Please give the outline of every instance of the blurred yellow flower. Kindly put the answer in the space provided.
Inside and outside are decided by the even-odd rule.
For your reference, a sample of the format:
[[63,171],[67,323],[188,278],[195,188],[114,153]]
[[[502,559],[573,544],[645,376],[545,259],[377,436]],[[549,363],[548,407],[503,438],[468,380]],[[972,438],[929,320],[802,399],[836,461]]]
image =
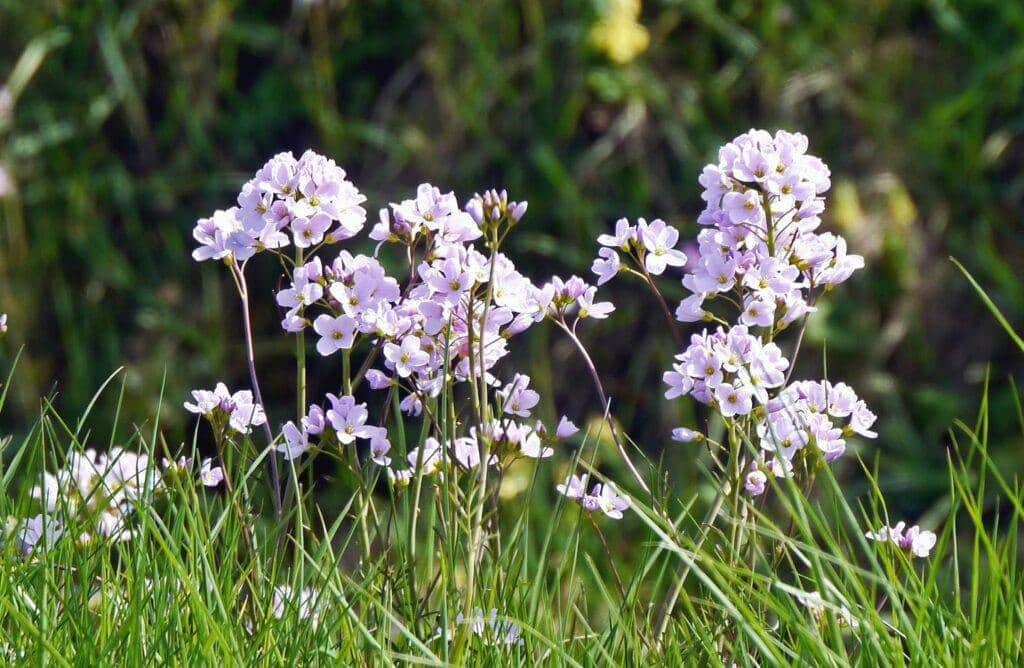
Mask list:
[[638,21],[641,11],[641,0],[609,0],[607,13],[592,26],[589,35],[591,43],[611,60],[620,64],[628,63],[647,49],[650,40],[648,30]]

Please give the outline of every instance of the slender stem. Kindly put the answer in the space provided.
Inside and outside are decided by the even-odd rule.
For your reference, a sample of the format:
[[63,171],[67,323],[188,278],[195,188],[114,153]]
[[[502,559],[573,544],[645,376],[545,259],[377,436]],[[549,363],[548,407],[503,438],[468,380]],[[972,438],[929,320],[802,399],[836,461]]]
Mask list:
[[603,411],[613,439],[621,457],[645,493],[651,494],[650,490],[643,478],[632,462],[620,439],[611,416],[610,405],[595,366],[584,346],[570,328],[565,324],[564,319],[560,319],[555,322],[569,337],[575,345],[587,367],[601,402]]
[[[495,261],[498,248],[497,230],[491,238],[491,250],[489,260],[489,276],[484,303],[479,335],[479,343],[477,356],[480,370],[479,387],[478,447],[480,460],[478,478],[477,500],[475,510],[467,576],[468,584],[464,607],[464,613],[467,618],[471,614],[478,557],[482,557],[483,531],[483,512],[487,497],[487,488],[490,453],[490,443],[481,426],[487,418],[487,389],[485,363],[485,353],[486,323],[493,295],[493,287],[495,272]],[[476,371],[471,362],[471,377],[475,377]],[[471,308],[468,312],[469,321],[473,320],[473,313]],[[472,353],[472,337],[468,345]]]
[[[295,351],[296,361],[297,410],[296,422],[300,422],[306,411],[306,359],[305,330],[302,329],[296,333],[296,347]],[[296,248],[295,263],[297,268],[302,266],[304,261],[303,250],[300,248]]]
[[682,345],[682,336],[675,319],[669,307],[662,294],[654,282],[652,277],[646,268],[642,265],[642,274],[658,301],[660,305],[674,340],[677,346]]
[[[248,288],[243,271],[233,259],[232,264],[232,273],[236,280],[236,286],[239,292],[243,313],[243,325],[247,354],[248,369],[253,393],[257,403],[266,410],[259,386],[256,369],[249,303]],[[269,448],[270,470],[272,493],[275,515],[279,521],[282,517],[282,503],[280,485],[280,478],[277,460],[277,453],[273,449],[274,438],[268,421],[265,420],[263,425]]]
[[596,533],[599,538],[607,557],[621,597],[625,601],[627,597],[625,588],[622,581],[617,568],[611,551],[603,533],[591,514],[587,513],[588,518]]
[[342,381],[343,393],[346,395],[352,395],[351,366],[351,351],[347,349],[342,349],[342,363],[343,367],[342,374],[343,374]]
[[[788,385],[796,364],[796,360],[799,354],[809,318],[809,313],[804,315],[801,324],[794,347],[793,351],[790,357],[789,363],[790,365],[784,381],[784,385]],[[813,281],[810,287],[808,303],[809,307],[813,307],[815,297],[813,293]]]
[[762,200],[764,212],[766,216],[766,240],[769,256],[774,257],[775,251],[775,245],[774,222],[772,218],[772,213],[769,198],[769,193],[765,190],[762,194]]

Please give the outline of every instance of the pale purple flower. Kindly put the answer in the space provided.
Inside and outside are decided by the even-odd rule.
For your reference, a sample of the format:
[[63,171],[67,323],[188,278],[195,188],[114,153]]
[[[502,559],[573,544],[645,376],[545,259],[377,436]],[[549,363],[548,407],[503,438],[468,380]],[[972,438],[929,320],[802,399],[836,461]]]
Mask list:
[[751,189],[743,192],[729,192],[724,195],[722,207],[731,222],[737,224],[750,222],[756,224],[762,221],[764,213],[757,191]]
[[669,387],[665,394],[665,399],[671,399],[688,394],[692,389],[694,384],[692,379],[688,373],[684,373],[683,369],[681,365],[676,365],[673,371],[668,371],[663,374],[663,380]]
[[319,283],[308,281],[303,274],[296,277],[296,279],[292,286],[277,293],[276,300],[279,306],[290,309],[299,309],[315,303],[323,297],[324,293],[323,287]]
[[382,427],[367,427],[366,430],[370,434],[366,437],[370,439],[369,449],[371,461],[381,466],[387,466],[391,463],[391,458],[387,456],[391,446],[388,436],[387,429]]
[[191,459],[181,456],[176,460],[169,460],[165,458],[161,458],[161,465],[165,472],[183,472],[188,470],[191,466]]
[[400,346],[393,343],[386,343],[384,350],[384,356],[399,376],[405,378],[429,363],[429,354],[421,350],[421,343],[418,337],[409,334],[402,341]]
[[578,307],[578,317],[582,319],[588,317],[596,319],[604,319],[616,309],[611,302],[594,302],[596,295],[597,288],[592,286],[586,289],[584,293],[576,299]]
[[765,299],[758,296],[753,296],[747,300],[746,304],[740,319],[743,324],[750,326],[757,326],[765,328],[769,328],[773,325],[774,319],[775,303],[774,299],[770,300]]
[[461,297],[473,284],[472,276],[461,264],[457,259],[449,258],[442,261],[436,261],[433,265],[421,264],[419,271],[420,276],[443,301],[453,304],[458,302]]
[[231,396],[229,391],[224,383],[218,383],[214,390],[195,390],[191,391],[192,396],[195,403],[185,402],[184,407],[190,412],[201,415],[210,416],[215,410],[220,409],[230,411],[233,407]]
[[422,402],[418,395],[414,394],[408,394],[400,403],[400,409],[402,413],[415,417],[418,417],[422,412]]
[[639,230],[638,234],[646,250],[644,257],[644,263],[647,270],[654,275],[660,275],[668,266],[681,267],[686,263],[686,254],[674,248],[679,239],[679,233],[677,229],[667,225],[664,221],[657,219],[648,224],[641,219],[638,225]]
[[725,417],[733,417],[737,415],[747,415],[752,409],[752,400],[753,392],[749,387],[735,386],[729,383],[721,383],[715,390],[715,397],[718,403],[721,414]]
[[598,249],[598,258],[593,261],[592,268],[592,272],[598,276],[597,285],[600,286],[606,283],[617,275],[621,266],[620,258],[617,252],[611,248],[603,247]]
[[297,333],[303,331],[308,324],[307,319],[297,314],[297,310],[292,310],[287,313],[281,322],[282,329],[289,333]]
[[889,542],[902,549],[909,551],[912,556],[922,558],[929,556],[937,541],[937,536],[933,532],[920,529],[917,525],[907,528],[905,522],[902,521],[891,527],[883,527],[876,532],[869,531],[864,534],[868,539],[880,542]]
[[206,487],[217,487],[224,479],[224,474],[222,468],[218,466],[213,466],[213,462],[211,458],[207,458],[202,461],[199,476],[201,484]]
[[628,499],[617,494],[614,485],[608,481],[607,483],[595,485],[591,492],[591,496],[596,498],[597,506],[606,516],[615,519],[620,519],[624,516],[622,511],[629,507]]
[[338,397],[328,393],[327,397],[331,404],[331,408],[327,412],[327,419],[334,430],[339,442],[344,445],[352,443],[358,438],[370,438],[375,435],[373,428],[366,425],[368,414],[366,404],[356,404],[354,398],[349,395]]
[[260,426],[267,420],[262,407],[254,402],[252,392],[245,390],[231,394],[224,383],[218,383],[213,391],[205,390],[195,390],[191,392],[195,403],[185,402],[184,407],[190,412],[202,415],[212,420],[219,415],[227,415],[230,427],[242,435],[250,433],[252,426]]
[[0,334],[3,334],[7,332],[8,327],[7,323],[8,317],[6,313],[0,313]]
[[530,417],[531,411],[538,403],[540,396],[536,391],[529,389],[530,377],[523,374],[516,374],[514,378],[501,390],[497,392],[503,412],[521,417]]
[[614,235],[603,234],[597,237],[597,242],[603,246],[625,250],[631,241],[636,239],[636,228],[629,225],[627,218],[621,218],[616,223]]
[[365,378],[369,387],[374,390],[378,390],[385,389],[391,385],[391,378],[383,372],[377,369],[369,369],[365,375]]
[[251,391],[245,390],[234,393],[231,398],[235,408],[231,411],[229,419],[230,426],[239,433],[244,435],[250,433],[253,426],[260,426],[266,422],[266,416],[261,405],[255,403]]
[[568,438],[579,432],[579,428],[566,416],[562,416],[556,428],[556,437],[560,439]]
[[326,426],[327,422],[325,411],[318,405],[310,405],[306,415],[301,420],[302,430],[307,434],[315,436],[321,434]]
[[299,429],[294,422],[290,421],[284,425],[282,432],[284,441],[276,446],[277,451],[281,452],[286,460],[294,460],[298,458],[309,449],[308,433],[303,429]]
[[564,482],[555,486],[558,493],[577,501],[582,499],[586,494],[586,487],[589,477],[587,473],[580,476],[574,474],[567,477]]
[[543,445],[540,436],[536,430],[520,424],[513,423],[504,428],[504,437],[510,444],[514,446],[520,455],[531,458],[546,458],[552,456],[555,451],[551,448]]
[[352,348],[357,326],[356,320],[348,315],[333,316],[326,314],[321,314],[314,321],[313,328],[321,336],[316,346],[318,352],[323,356],[328,356],[339,350]]
[[676,319],[682,322],[696,322],[705,319],[707,312],[702,306],[705,298],[703,293],[697,293],[683,299],[680,303],[675,312]]
[[689,428],[683,427],[679,427],[672,430],[672,439],[678,442],[687,443],[702,439],[703,435],[699,432]]
[[745,478],[744,487],[748,494],[755,496],[761,496],[765,491],[767,483],[767,475],[759,469],[755,469],[748,472]]
[[409,451],[407,455],[407,460],[414,471],[429,476],[439,473],[443,468],[444,462],[442,448],[439,442],[434,437],[428,437],[424,442],[422,448],[414,448]]
[[51,549],[64,532],[62,523],[56,518],[48,515],[37,515],[31,518],[22,521],[17,534],[17,544],[23,555],[27,556],[37,547],[44,551]]
[[867,406],[863,401],[859,401],[856,405],[851,415],[849,426],[853,432],[867,438],[873,438],[877,437],[877,432],[872,431],[871,427],[876,420],[876,415],[870,411]]
[[[480,463],[480,453],[479,446],[475,438],[463,437],[454,439],[449,445],[449,450],[452,457],[459,465],[468,470],[476,468]],[[489,459],[490,464],[496,463],[497,459],[493,454]]]
[[412,469],[401,469],[387,468],[387,476],[389,484],[399,488],[407,487],[411,481],[413,474]]
[[332,225],[331,217],[323,213],[317,213],[309,217],[299,216],[292,220],[291,227],[295,246],[299,248],[306,248],[321,243],[325,235]]

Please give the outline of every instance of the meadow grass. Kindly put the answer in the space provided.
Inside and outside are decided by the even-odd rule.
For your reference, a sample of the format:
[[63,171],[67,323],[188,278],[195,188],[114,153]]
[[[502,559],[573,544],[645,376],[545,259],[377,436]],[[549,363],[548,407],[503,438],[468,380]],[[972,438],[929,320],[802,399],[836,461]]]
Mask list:
[[[88,410],[71,422],[42,400],[38,422],[24,438],[4,440],[0,514],[8,518],[0,582],[0,658],[11,665],[140,665],[144,663],[255,665],[710,665],[1014,665],[1020,659],[1024,585],[1018,562],[1024,490],[987,451],[991,413],[987,389],[974,420],[957,422],[949,431],[944,507],[930,516],[939,539],[930,559],[911,560],[905,552],[865,540],[864,531],[890,522],[874,462],[861,461],[867,491],[850,499],[827,466],[818,469],[811,495],[788,478],[772,480],[771,502],[744,501],[724,486],[716,499],[660,488],[649,498],[628,487],[633,502],[624,521],[635,538],[609,546],[601,529],[580,510],[536,483],[544,474],[532,463],[523,492],[485,520],[486,536],[473,591],[467,591],[465,548],[473,538],[472,504],[454,505],[453,486],[442,480],[394,494],[369,469],[350,472],[349,489],[373,489],[380,514],[368,523],[368,550],[351,513],[357,494],[339,505],[314,503],[301,471],[286,470],[307,503],[294,503],[282,522],[273,520],[259,456],[243,470],[227,461],[234,491],[206,492],[187,479],[165,478],[165,490],[137,508],[137,536],[113,546],[64,540],[25,559],[15,543],[13,518],[34,514],[27,489],[71,450],[117,443],[157,457],[174,454],[161,437],[159,414],[142,424],[93,424]],[[100,391],[123,398],[125,375],[117,373]],[[468,600],[484,614],[475,624],[459,623]],[[810,592],[820,592],[811,608],[801,602]],[[1023,434],[1024,418],[1019,400],[1014,409]],[[4,390],[17,380],[13,363]]]

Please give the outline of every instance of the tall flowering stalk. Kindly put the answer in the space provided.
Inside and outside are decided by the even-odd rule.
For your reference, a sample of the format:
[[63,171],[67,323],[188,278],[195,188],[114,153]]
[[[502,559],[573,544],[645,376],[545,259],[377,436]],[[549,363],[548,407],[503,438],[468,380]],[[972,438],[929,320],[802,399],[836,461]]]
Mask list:
[[[807,153],[808,140],[800,134],[751,130],[720,148],[718,162],[705,167],[699,179],[705,208],[696,221],[705,228],[697,236],[698,256],[687,267],[681,283],[690,294],[675,308],[675,319],[683,323],[713,323],[717,327],[693,333],[664,376],[666,398],[691,397],[719,416],[727,432],[726,460],[719,459],[720,495],[706,519],[702,543],[722,508],[722,496],[730,499],[734,518],[747,517],[739,493],[760,497],[767,491],[769,478],[803,476],[807,490],[818,467],[842,456],[850,437],[874,438],[875,415],[846,383],[826,381],[790,381],[807,316],[815,311],[815,301],[864,266],[862,257],[848,253],[844,238],[819,230],[831,174],[822,160]],[[661,220],[630,222],[622,218],[611,233],[598,237],[601,247],[592,267],[601,284],[626,271],[645,278],[660,302],[664,302],[650,276],[687,263],[687,257],[674,248],[679,234]],[[793,323],[802,323],[789,357],[775,341]],[[684,443],[710,440],[700,430],[682,426],[673,431],[673,438]],[[689,570],[685,569],[669,599],[662,624],[663,630]],[[735,559],[743,528],[732,525],[730,553]]]
[[[594,300],[596,289],[575,278],[568,283],[576,295],[558,291],[564,284],[557,278],[539,287],[519,272],[500,248],[528,207],[493,189],[471,197],[462,208],[454,195],[424,183],[411,198],[383,207],[368,236],[379,244],[373,256],[345,250],[327,257],[327,246],[353,238],[364,225],[363,197],[333,162],[309,151],[297,160],[289,154],[277,154],[242,188],[237,206],[199,221],[193,234],[201,246],[194,253],[196,260],[219,259],[228,264],[243,304],[243,326],[254,394],[262,406],[254,356],[245,269],[255,254],[274,254],[286,272],[275,302],[282,311],[281,329],[296,336],[296,395],[303,408],[297,420],[284,422],[277,434],[266,424],[268,444],[295,469],[320,454],[338,458],[354,473],[354,520],[359,526],[364,561],[370,558],[373,542],[391,542],[374,500],[373,487],[380,467],[396,495],[411,487],[408,550],[413,554],[422,487],[430,480],[448,508],[459,508],[471,530],[465,556],[469,583],[462,613],[471,614],[473,586],[489,533],[486,529],[504,468],[518,457],[541,459],[553,456],[556,442],[576,432],[567,417],[550,429],[532,417],[540,398],[527,375],[511,372],[503,383],[497,370],[515,336],[548,317],[567,329],[564,316],[570,307],[578,319],[603,317],[612,305]],[[320,357],[341,357],[341,376],[324,400],[305,405],[305,332],[312,329]],[[399,280],[376,255],[386,246],[397,247],[406,260],[408,275]],[[420,439],[405,445],[405,419],[420,421]],[[374,392],[386,392],[382,413],[375,415],[370,401]],[[613,486],[600,497],[614,506]],[[271,456],[274,492],[280,489]],[[393,450],[391,435],[398,435],[399,452]],[[594,372],[603,404],[608,404]],[[351,365],[361,356],[356,374]]]
[[[534,325],[549,320],[569,338],[586,366],[618,455],[641,491],[652,494],[643,473],[631,459],[602,379],[577,331],[582,321],[606,319],[616,307],[598,297],[598,288],[621,273],[633,275],[652,291],[681,349],[664,378],[667,399],[692,398],[719,416],[727,437],[724,446],[693,426],[674,429],[672,438],[685,442],[704,441],[726,453],[717,458],[720,493],[705,523],[710,528],[728,498],[736,517],[745,517],[749,498],[765,495],[772,477],[802,477],[808,490],[818,468],[842,456],[851,437],[874,438],[874,414],[845,382],[790,380],[806,320],[818,299],[863,266],[863,258],[848,253],[843,238],[819,229],[830,178],[825,163],[808,153],[805,136],[752,130],[724,146],[700,177],[706,207],[699,218],[698,255],[690,261],[678,247],[680,232],[662,220],[618,220],[612,233],[600,235],[594,286],[577,276],[534,283],[501,250],[528,208],[497,189],[474,195],[461,205],[454,194],[423,183],[412,197],[382,207],[367,236],[378,244],[372,256],[327,248],[356,238],[366,223],[365,198],[333,161],[312,152],[276,155],[244,185],[235,206],[196,223],[196,260],[220,259],[228,265],[243,305],[243,324],[254,402],[262,415],[245,272],[252,257],[269,252],[285,272],[276,299],[284,332],[295,336],[297,416],[276,428],[262,420],[268,444],[276,510],[282,513],[275,453],[284,456],[297,488],[297,470],[319,455],[337,458],[353,473],[353,521],[358,523],[364,563],[377,545],[388,555],[398,498],[405,494],[407,556],[414,558],[420,507],[432,497],[441,518],[468,527],[468,542],[461,546],[467,583],[461,608],[464,619],[474,614],[476,582],[486,553],[503,473],[516,458],[545,459],[578,430],[566,416],[550,428],[532,416],[541,399],[526,375],[501,366],[516,338]],[[622,518],[631,501],[610,479],[591,483],[590,474],[571,473],[556,489],[593,517]],[[319,357],[340,359],[340,375],[332,387],[311,388],[320,399],[307,403],[305,335],[311,329]],[[688,294],[673,311],[657,286],[657,276],[680,271]],[[379,509],[373,491],[379,478],[390,485],[390,508]],[[794,324],[802,328],[787,356],[781,334]],[[737,559],[743,523],[730,534],[730,558]],[[923,552],[923,539],[901,536],[891,541]],[[391,275],[388,256],[404,258],[405,275]],[[685,580],[685,571],[666,607],[670,612]],[[410,590],[417,591],[416,563],[408,571]],[[419,425],[419,437],[407,439],[407,423]],[[707,323],[685,339],[682,327]],[[456,637],[455,656],[459,656],[467,634]],[[235,414],[222,405],[216,418]]]

